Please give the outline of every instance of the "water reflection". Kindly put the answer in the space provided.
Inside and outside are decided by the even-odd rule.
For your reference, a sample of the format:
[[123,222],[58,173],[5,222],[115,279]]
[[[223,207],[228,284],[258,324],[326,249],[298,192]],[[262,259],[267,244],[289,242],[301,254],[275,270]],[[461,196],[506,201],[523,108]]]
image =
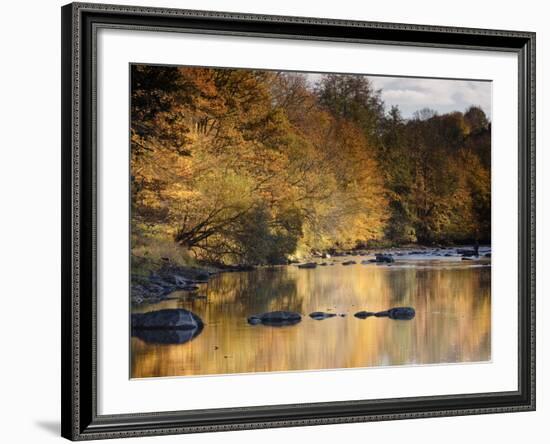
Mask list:
[[[177,344],[160,340],[150,341],[146,338],[132,337],[132,377],[196,375],[381,366],[390,365],[468,362],[490,360],[491,305],[490,288],[490,267],[440,261],[419,264],[410,263],[405,266],[362,265],[319,267],[315,269],[299,269],[294,266],[218,275],[210,281],[203,293],[207,299],[187,300],[182,292],[173,294],[174,298],[155,305],[135,307],[134,312],[171,308],[185,308],[199,315],[206,324],[203,331],[190,342]],[[304,316],[300,324],[279,328],[249,325],[246,320],[249,315],[276,310],[286,310],[300,312]],[[361,310],[378,312],[395,306],[410,306],[416,309],[414,320],[404,321],[373,317],[358,319],[352,315]],[[344,314],[318,322],[306,315],[315,311]]]

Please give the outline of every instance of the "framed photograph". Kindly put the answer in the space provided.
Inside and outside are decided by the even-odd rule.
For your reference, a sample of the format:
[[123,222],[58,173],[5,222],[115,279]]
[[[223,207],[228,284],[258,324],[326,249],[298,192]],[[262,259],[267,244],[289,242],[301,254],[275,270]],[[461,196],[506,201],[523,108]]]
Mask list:
[[73,3],[62,7],[62,436],[78,440],[535,410],[535,34],[525,32]]

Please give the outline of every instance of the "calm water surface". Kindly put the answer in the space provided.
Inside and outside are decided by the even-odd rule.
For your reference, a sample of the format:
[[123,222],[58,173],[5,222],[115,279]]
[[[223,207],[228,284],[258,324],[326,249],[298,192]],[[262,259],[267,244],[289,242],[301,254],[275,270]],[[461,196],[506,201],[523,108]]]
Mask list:
[[[181,344],[154,344],[132,337],[131,373],[133,378],[322,369],[441,363],[476,362],[491,360],[491,306],[490,283],[491,269],[487,259],[480,261],[462,261],[458,258],[399,258],[394,265],[359,264],[366,257],[336,258],[335,265],[320,266],[315,269],[298,269],[295,265],[237,273],[225,273],[214,277],[198,292],[207,299],[188,300],[184,292],[172,293],[172,299],[155,304],[132,307],[133,312],[143,312],[167,308],[185,308],[199,315],[206,325],[201,333],[189,342]],[[304,315],[301,324],[284,327],[253,326],[246,323],[249,315],[275,310],[292,310]],[[357,319],[352,315],[359,310],[379,311],[398,306],[415,307],[416,317],[408,322],[382,318]],[[314,311],[323,311],[347,315],[319,321],[313,320],[306,315]],[[358,265],[342,266],[341,260],[356,260]]]

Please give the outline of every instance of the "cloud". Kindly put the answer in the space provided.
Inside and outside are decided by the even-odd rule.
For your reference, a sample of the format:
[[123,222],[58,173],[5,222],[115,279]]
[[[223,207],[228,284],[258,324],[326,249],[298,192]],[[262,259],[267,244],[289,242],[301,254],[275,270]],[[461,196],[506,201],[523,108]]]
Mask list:
[[400,108],[404,117],[410,118],[415,111],[424,108],[429,108],[441,113],[456,111],[464,111],[472,105],[480,106],[490,118],[491,114],[491,83],[486,81],[455,80],[445,79],[403,78],[368,76],[375,88],[381,89],[382,98],[388,108],[395,105]]
[[[424,108],[430,108],[441,114],[454,111],[464,111],[471,106],[480,106],[491,119],[491,82],[485,81],[441,79],[376,76],[367,76],[375,88],[381,90],[381,96],[388,110],[391,106],[398,106],[406,119],[413,116],[414,112]],[[314,83],[321,79],[322,74],[307,74],[309,82]]]

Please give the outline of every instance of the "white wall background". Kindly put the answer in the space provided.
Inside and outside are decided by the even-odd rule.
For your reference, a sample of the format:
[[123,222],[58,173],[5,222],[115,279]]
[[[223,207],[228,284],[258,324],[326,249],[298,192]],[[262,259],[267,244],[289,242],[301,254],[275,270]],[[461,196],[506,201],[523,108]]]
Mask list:
[[[0,316],[0,434],[4,443],[45,443],[59,441],[60,381],[60,129],[60,7],[64,2],[57,0],[13,1],[3,3],[0,45],[0,290],[1,303]],[[546,422],[550,420],[550,385],[545,383],[544,378],[549,330],[543,320],[547,307],[543,299],[548,287],[545,256],[550,251],[549,238],[543,227],[550,219],[550,206],[543,202],[550,183],[543,172],[550,167],[548,154],[544,153],[545,120],[550,98],[543,74],[549,57],[550,33],[546,31],[550,18],[543,1],[495,1],[463,0],[459,2],[394,0],[366,2],[350,0],[282,0],[261,2],[250,0],[166,0],[160,1],[112,0],[116,3],[288,15],[299,15],[351,19],[537,31],[538,192],[538,412],[312,427],[134,439],[125,442],[178,442],[211,443],[219,441],[245,443],[268,443],[311,441],[321,442],[352,441],[428,443],[499,442],[547,442],[548,428]]]

